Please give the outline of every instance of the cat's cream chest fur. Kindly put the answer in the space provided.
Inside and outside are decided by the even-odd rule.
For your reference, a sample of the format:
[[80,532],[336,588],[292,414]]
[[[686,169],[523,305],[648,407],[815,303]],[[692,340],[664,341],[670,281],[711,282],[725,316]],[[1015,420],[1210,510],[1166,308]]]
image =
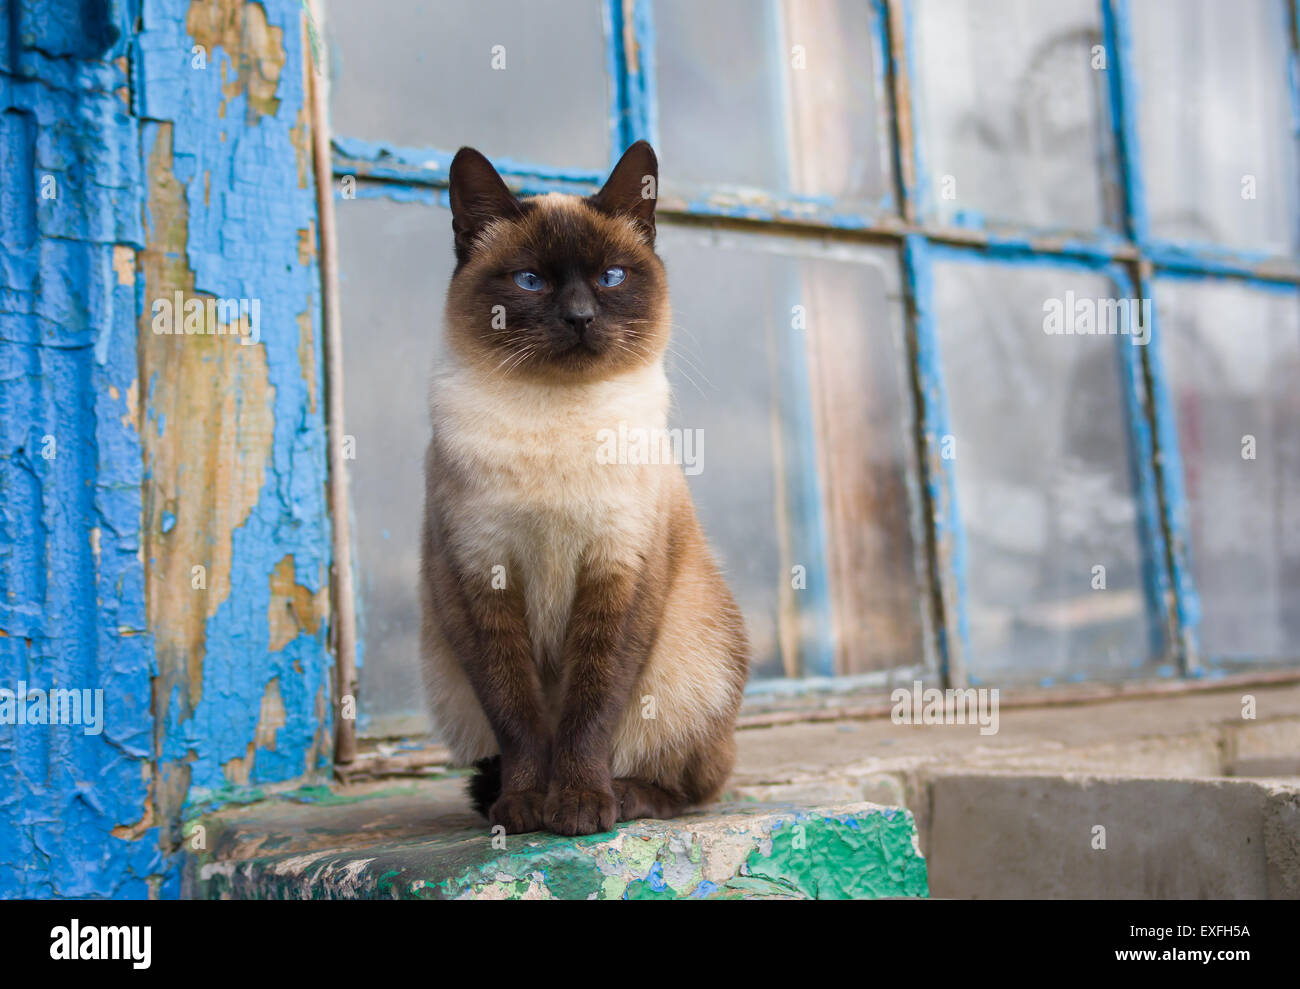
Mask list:
[[560,386],[490,376],[455,363],[439,371],[431,386],[431,407],[435,439],[441,455],[451,459],[467,491],[451,505],[447,521],[456,555],[466,567],[483,569],[523,583],[528,621],[538,663],[559,658],[581,560],[590,554],[632,562],[650,534],[659,500],[654,494],[665,468],[602,462],[599,456],[601,430],[619,427],[665,429],[669,391],[662,365],[653,365],[618,378],[577,386]]

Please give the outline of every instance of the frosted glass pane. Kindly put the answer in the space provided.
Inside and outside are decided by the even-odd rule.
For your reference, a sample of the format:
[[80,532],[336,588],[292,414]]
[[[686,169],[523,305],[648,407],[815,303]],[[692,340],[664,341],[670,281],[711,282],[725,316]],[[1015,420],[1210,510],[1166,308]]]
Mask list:
[[916,67],[925,188],[922,195],[929,211],[942,222],[976,221],[1081,230],[1120,225],[1120,197],[1109,117],[1106,73],[1093,68],[1093,48],[1101,43],[1100,3],[1091,0],[917,0],[914,17]]
[[[1046,300],[1113,298],[1112,282],[1098,273],[944,259],[936,265],[934,283],[943,371],[946,382],[958,505],[965,533],[971,673],[985,680],[1113,676],[1136,672],[1148,661],[1149,643],[1137,515],[1118,350],[1133,346],[1129,337],[1048,334],[1044,329]],[[1105,588],[1094,586],[1101,573]]]
[[[703,471],[689,479],[702,522],[743,609],[754,646],[754,677],[801,674],[811,644],[830,635],[837,672],[885,669],[924,662],[918,553],[906,481],[911,449],[897,256],[882,248],[831,249],[773,237],[717,234],[693,229],[662,228],[661,243],[674,301],[674,424],[704,431]],[[817,609],[816,585],[829,588],[830,615]],[[792,588],[792,566],[805,569],[806,587]]]
[[419,532],[424,493],[422,461],[430,436],[427,408],[428,376],[441,336],[441,311],[453,264],[450,211],[440,207],[378,199],[337,200],[340,254],[346,432],[355,438],[355,458],[349,462],[361,645],[360,710],[362,731],[380,735],[428,729],[418,664],[420,615],[417,591]]
[[325,13],[332,60],[331,118],[334,134],[413,147],[452,151],[469,144],[488,154],[537,164],[602,171],[610,162],[610,91],[607,73],[602,0],[569,0],[561,5],[512,0],[329,0]]
[[1140,98],[1140,132],[1151,233],[1160,238],[1217,244],[1283,254],[1293,252],[1297,243],[1295,136],[1290,101],[1288,25],[1282,0],[1143,0],[1132,5]]
[[662,167],[666,194],[721,187],[836,199],[853,204],[877,203],[889,195],[891,180],[884,97],[880,90],[871,3],[848,0],[725,0],[656,0],[654,6]]
[[1177,423],[1187,499],[1193,573],[1201,601],[1200,645],[1206,656],[1268,659],[1300,656],[1300,388],[1300,306],[1295,294],[1264,291],[1233,283],[1160,280],[1156,287],[1161,343]]

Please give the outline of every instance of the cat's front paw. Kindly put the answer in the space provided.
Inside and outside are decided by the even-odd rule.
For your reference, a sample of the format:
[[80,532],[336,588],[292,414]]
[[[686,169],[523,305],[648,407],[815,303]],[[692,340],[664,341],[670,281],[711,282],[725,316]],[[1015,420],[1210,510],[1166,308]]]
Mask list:
[[540,790],[517,790],[503,792],[493,804],[487,813],[490,824],[503,826],[508,834],[515,834],[539,831],[545,828],[545,820],[544,809],[546,801],[546,793]]
[[557,834],[568,835],[585,835],[612,830],[617,820],[617,804],[612,788],[594,788],[586,786],[552,786],[546,797],[544,813],[547,828]]

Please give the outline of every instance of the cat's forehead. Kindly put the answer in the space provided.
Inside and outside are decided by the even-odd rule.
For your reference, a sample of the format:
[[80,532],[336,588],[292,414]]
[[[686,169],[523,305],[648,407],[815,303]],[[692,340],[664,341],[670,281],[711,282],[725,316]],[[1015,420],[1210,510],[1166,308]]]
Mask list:
[[577,196],[555,193],[521,199],[521,217],[492,238],[493,254],[499,251],[527,253],[541,262],[603,264],[612,253],[630,259],[649,251],[632,220],[602,213]]

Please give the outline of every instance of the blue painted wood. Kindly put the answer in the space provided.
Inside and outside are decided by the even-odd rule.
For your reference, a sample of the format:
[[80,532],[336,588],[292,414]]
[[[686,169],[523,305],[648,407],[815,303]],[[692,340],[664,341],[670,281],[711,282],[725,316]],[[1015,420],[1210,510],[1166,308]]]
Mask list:
[[1146,208],[1145,189],[1137,117],[1137,69],[1133,52],[1131,12],[1128,0],[1100,0],[1104,43],[1109,55],[1107,75],[1110,99],[1110,118],[1119,165],[1125,208],[1125,229],[1130,240],[1143,245],[1149,238],[1149,226]]
[[658,99],[655,68],[655,39],[652,0],[607,0],[608,21],[612,28],[607,57],[616,104],[614,136],[616,146],[611,155],[611,168],[629,144],[645,139],[658,148]]
[[946,455],[952,437],[934,307],[931,257],[935,247],[921,235],[909,235],[904,242],[905,287],[911,316],[910,343],[919,389],[920,405],[917,418],[921,446],[920,469],[930,511],[929,524],[933,533],[932,574],[940,596],[938,641],[941,670],[945,686],[965,686],[968,681],[967,661],[970,645],[966,590],[966,547],[957,498],[955,458]]
[[[1180,662],[1181,651],[1176,631],[1177,615],[1170,610],[1176,607],[1168,545],[1166,534],[1169,528],[1155,463],[1156,437],[1154,432],[1153,405],[1147,386],[1149,356],[1146,352],[1152,345],[1155,318],[1152,304],[1145,346],[1133,345],[1133,337],[1116,336],[1115,342],[1128,430],[1128,460],[1135,484],[1150,653],[1176,665]],[[1123,299],[1150,298],[1144,291],[1138,291],[1128,272],[1121,266],[1109,265],[1104,269],[1116,287],[1116,297]]]
[[[92,22],[72,0],[12,0],[5,5],[0,50],[0,158],[5,164],[0,193],[0,580],[0,815],[0,897],[142,897],[167,886],[175,874],[160,850],[160,829],[149,821],[149,786],[154,720],[149,701],[153,653],[145,618],[144,569],[140,559],[141,455],[129,402],[137,374],[135,288],[115,271],[116,245],[134,248],[143,242],[137,123],[116,94],[129,83],[117,60],[132,42],[131,21],[119,8]],[[44,705],[32,691],[83,691],[79,723],[33,724],[28,717]]]
[[[295,140],[295,131],[307,117],[303,13],[299,0],[267,0],[245,16],[263,16],[281,44],[275,101],[256,108],[238,67],[249,55],[214,46],[205,69],[193,67],[188,0],[150,0],[133,53],[132,93],[143,125],[140,154],[149,163],[171,154],[171,175],[151,170],[144,178],[149,195],[179,182],[184,193],[186,254],[195,293],[259,300],[264,326],[256,360],[265,367],[266,393],[241,396],[236,413],[243,425],[248,408],[268,408],[271,427],[259,466],[264,478],[255,500],[230,533],[217,530],[215,518],[189,519],[216,540],[229,540],[228,574],[209,561],[210,586],[222,576],[230,589],[206,619],[198,656],[186,655],[184,677],[173,681],[179,647],[158,642],[160,711],[159,772],[162,779],[183,778],[179,793],[189,801],[208,791],[291,780],[330,769],[332,666],[325,621],[302,627],[287,642],[273,644],[270,610],[274,601],[271,577],[287,559],[294,587],[313,597],[328,589],[330,523],[326,501],[326,459],[320,314],[320,276],[313,237],[318,225],[308,134]],[[168,419],[166,402],[182,399],[164,382],[155,382],[141,400],[147,455],[168,448],[168,433],[192,425]],[[207,481],[188,465],[184,443],[174,456],[150,469],[176,472],[164,480],[182,515]],[[278,698],[273,745],[255,744],[267,692]],[[184,574],[158,573],[159,563],[147,561],[156,580],[185,580]],[[161,217],[146,217],[146,235],[151,241]],[[195,669],[202,675],[201,690],[187,682]],[[227,365],[235,358],[224,352],[212,362]]]
[[[1197,634],[1200,618],[1200,605],[1193,575],[1189,512],[1177,428],[1177,421],[1164,368],[1158,310],[1153,316],[1150,341],[1142,354],[1148,379],[1152,435],[1152,457],[1159,456],[1158,480],[1170,574],[1170,585],[1174,595],[1176,648],[1177,661],[1184,675],[1195,676],[1202,672]],[[1143,287],[1148,294],[1154,288],[1148,283]]]
[[[315,598],[325,589],[329,563],[319,313],[319,271],[314,260],[315,194],[311,176],[299,0],[268,0],[249,7],[283,43],[273,105],[253,114],[236,79],[242,53],[213,45],[202,68],[194,63],[189,0],[9,0],[0,19],[0,155],[6,178],[0,185],[0,689],[0,721],[9,720],[21,688],[90,691],[103,724],[0,724],[0,771],[9,782],[0,801],[0,896],[161,897],[179,894],[181,815],[196,794],[228,792],[232,765],[245,764],[250,785],[304,779],[330,767],[330,661],[325,620],[306,630],[276,614],[282,641],[270,645],[274,576],[288,559],[291,586]],[[170,415],[161,394],[193,395],[147,362],[161,340],[150,331],[152,305],[142,251],[163,255],[185,271],[187,294],[259,301],[264,319],[259,344],[246,348],[267,387],[236,394],[236,422]],[[189,466],[185,442],[168,465],[183,482],[160,494],[161,479],[145,461],[177,431],[238,430],[244,409],[271,410],[266,463],[246,465],[265,479],[250,513],[223,532],[182,491],[210,493],[211,480]],[[230,540],[220,601],[188,649],[166,667],[178,678],[163,685],[163,641],[177,634],[170,612],[150,618],[160,587],[190,589],[190,572],[164,572],[144,548],[187,529]],[[195,355],[193,339],[181,336],[168,353]],[[278,703],[263,722],[263,699],[273,687]],[[216,415],[228,394],[205,395]],[[161,191],[171,215],[150,209]],[[156,239],[165,225],[184,241]],[[192,363],[219,364],[227,352]]]
[[[336,134],[332,136],[336,176],[352,174],[415,184],[446,186],[455,149],[416,148],[379,141],[369,141]],[[571,191],[599,186],[606,176],[600,172],[582,169],[565,169],[508,158],[497,157],[492,159],[494,165],[503,176],[519,180],[517,187],[526,192]]]

